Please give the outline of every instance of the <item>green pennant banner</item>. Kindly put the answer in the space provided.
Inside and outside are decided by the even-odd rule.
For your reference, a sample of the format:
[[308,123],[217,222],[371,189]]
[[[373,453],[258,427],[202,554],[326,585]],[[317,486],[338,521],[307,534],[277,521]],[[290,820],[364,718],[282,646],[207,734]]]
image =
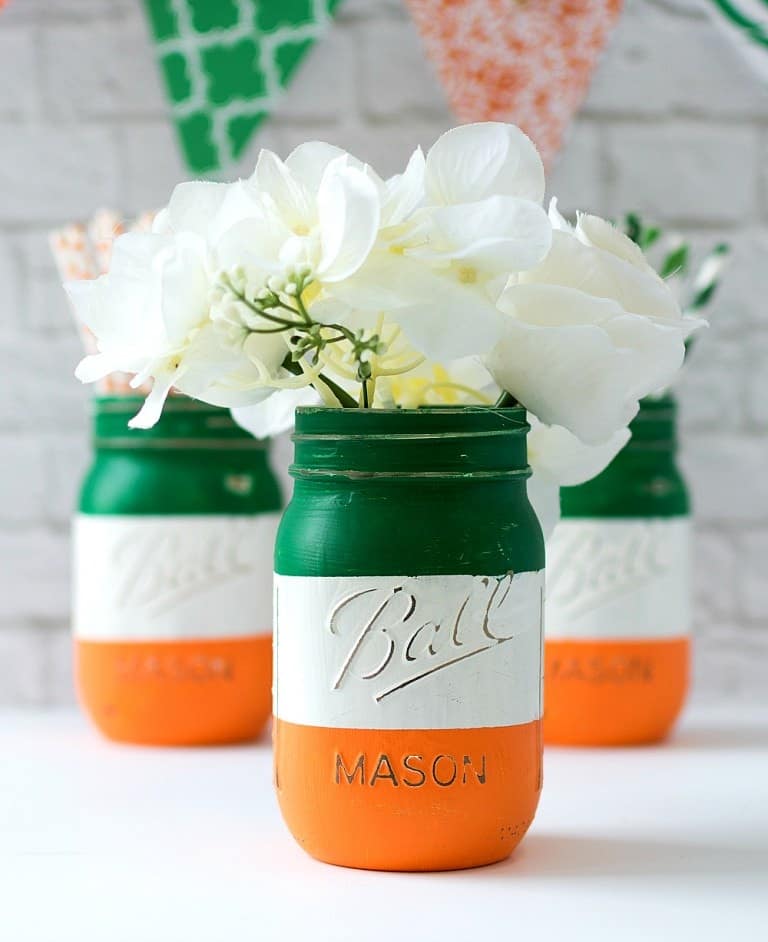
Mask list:
[[323,32],[340,0],[143,0],[157,49],[157,57],[184,157],[191,172],[207,175],[226,168],[243,153],[259,125],[273,111],[280,95],[309,49]]

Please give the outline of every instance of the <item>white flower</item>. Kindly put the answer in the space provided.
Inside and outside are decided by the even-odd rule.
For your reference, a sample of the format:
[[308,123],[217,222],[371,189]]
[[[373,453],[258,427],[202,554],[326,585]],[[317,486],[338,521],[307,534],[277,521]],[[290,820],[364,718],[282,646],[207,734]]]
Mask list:
[[288,425],[297,403],[382,407],[494,402],[502,389],[548,426],[560,426],[560,448],[567,428],[580,442],[612,444],[637,410],[638,398],[667,383],[682,360],[684,338],[697,321],[683,318],[666,284],[654,273],[637,247],[601,219],[582,215],[574,229],[551,207],[549,216],[543,211],[544,173],[536,148],[518,128],[498,122],[462,126],[444,134],[425,155],[416,149],[403,172],[384,181],[369,166],[333,146],[316,141],[298,148],[284,161],[265,149],[251,177],[231,184],[188,183],[178,186],[148,235],[128,235],[116,240],[111,271],[101,279],[68,287],[80,318],[97,336],[99,354],[82,362],[77,373],[85,381],[116,369],[135,374],[136,384],[153,378],[153,391],[132,425],[153,425],[171,387],[210,403],[238,408],[238,419],[262,436]]
[[551,215],[555,228],[551,249],[541,265],[513,277],[497,303],[506,316],[502,338],[486,360],[497,382],[520,401],[544,423],[566,427],[585,443],[607,442],[615,431],[626,426],[636,413],[640,398],[668,384],[684,358],[684,339],[703,322],[683,316],[672,292],[646,261],[640,249],[614,227],[598,217],[581,215],[574,230],[560,217],[553,204]]
[[99,353],[84,359],[77,369],[77,377],[88,383],[116,370],[135,374],[132,385],[138,386],[151,377],[155,383],[140,413],[129,423],[132,427],[148,427],[156,423],[172,386],[189,395],[215,405],[230,406],[256,401],[272,392],[263,382],[265,376],[275,376],[286,354],[286,342],[278,335],[262,335],[250,346],[222,343],[222,335],[207,317],[211,284],[210,260],[204,239],[189,232],[174,237],[158,234],[128,233],[115,240],[110,271],[94,281],[74,282],[66,286],[79,317],[97,336]]
[[402,326],[413,346],[430,359],[444,361],[485,352],[499,338],[502,323],[495,302],[510,274],[534,267],[545,257],[551,242],[551,226],[540,204],[544,190],[543,166],[534,145],[519,129],[499,122],[461,126],[444,134],[429,151],[425,161],[417,150],[403,175],[387,182],[382,228],[377,246],[355,276],[331,290],[359,311],[385,312]]
[[561,486],[573,486],[583,483],[599,474],[613,459],[631,438],[629,429],[623,428],[613,433],[607,442],[597,445],[586,445],[565,428],[545,425],[529,413],[528,418],[531,428],[527,438],[528,461],[532,470],[532,475],[528,482],[528,496],[540,522],[545,538],[549,537],[560,516],[559,490]]
[[304,387],[296,390],[283,390],[256,404],[232,408],[231,412],[234,419],[240,426],[257,438],[273,437],[293,428],[295,421],[295,409],[300,406],[320,406],[323,402],[316,390],[311,387]]
[[218,210],[221,218],[213,220],[213,234],[218,262],[225,269],[235,266],[250,266],[265,273],[265,280],[275,276],[285,284],[299,270],[307,271],[317,286],[346,279],[362,265],[374,244],[379,228],[381,210],[377,185],[361,164],[343,152],[326,144],[314,142],[299,147],[283,162],[271,151],[261,150],[253,176],[235,191],[233,197]]
[[[116,240],[111,272],[96,281],[69,285],[69,294],[82,319],[98,337],[100,354],[81,363],[77,375],[86,382],[117,369],[136,374],[135,384],[154,378],[153,390],[132,426],[146,427],[156,423],[171,387],[213,404],[232,406],[259,403],[280,385],[295,386],[309,381],[280,369],[289,349],[287,333],[266,333],[275,325],[224,286],[234,284],[252,297],[269,288],[295,294],[297,273],[311,282],[316,296],[324,283],[346,278],[363,263],[378,233],[380,212],[378,187],[350,157],[326,144],[309,144],[299,148],[283,163],[272,152],[262,151],[252,180],[233,184],[181,183],[155,222],[153,235],[128,234]],[[347,315],[345,304],[318,298],[318,315],[328,321]]]

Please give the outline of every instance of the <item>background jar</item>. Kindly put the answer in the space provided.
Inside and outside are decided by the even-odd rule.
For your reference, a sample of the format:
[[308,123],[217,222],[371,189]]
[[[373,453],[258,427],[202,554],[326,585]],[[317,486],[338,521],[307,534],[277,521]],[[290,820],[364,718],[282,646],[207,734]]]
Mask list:
[[271,677],[271,558],[281,502],[279,488],[268,462],[267,442],[257,441],[235,424],[228,411],[178,397],[171,397],[158,424],[149,430],[129,430],[127,422],[140,406],[140,400],[105,396],[94,401],[94,459],[83,483],[74,529],[74,629],[77,685],[81,702],[97,726],[110,738],[130,742],[177,745],[219,743],[257,737],[269,717]]
[[607,469],[587,484],[561,489],[562,517],[547,548],[547,593],[545,663],[545,741],[571,745],[627,745],[658,741],[668,733],[682,709],[688,685],[690,648],[690,507],[687,487],[676,463],[676,407],[672,396],[645,399],[631,425],[632,438]]
[[285,512],[276,543],[275,778],[282,813],[296,840],[313,856],[338,865],[387,870],[433,870],[475,866],[506,858],[523,836],[534,816],[541,785],[541,631],[544,551],[540,527],[527,498],[526,424],[524,410],[464,409],[405,410],[298,409],[296,425],[293,497]]

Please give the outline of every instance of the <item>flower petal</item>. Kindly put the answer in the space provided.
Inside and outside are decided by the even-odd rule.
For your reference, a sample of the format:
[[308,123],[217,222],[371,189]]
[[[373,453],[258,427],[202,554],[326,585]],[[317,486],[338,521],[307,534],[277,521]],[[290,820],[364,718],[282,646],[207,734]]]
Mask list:
[[79,322],[88,327],[99,340],[99,349],[114,348],[120,346],[150,350],[165,343],[165,331],[160,308],[159,276],[154,264],[171,243],[168,238],[154,234],[133,232],[122,235],[114,241],[110,272],[92,281],[69,282],[65,287]]
[[128,423],[129,428],[147,429],[153,427],[157,422],[162,414],[162,410],[168,395],[176,380],[177,372],[155,375],[152,389],[146,398],[140,410]]
[[[400,278],[407,279],[414,274],[414,262],[386,251],[374,251],[353,277],[324,286],[328,295],[340,299],[352,308],[377,314],[395,310],[407,302]],[[417,270],[423,277],[427,275]]]
[[281,219],[290,229],[313,224],[315,213],[314,200],[309,190],[291,170],[289,166],[281,161],[272,151],[262,149],[259,155],[253,178],[261,192],[266,193],[278,209]]
[[535,147],[528,137],[514,125],[495,122],[462,125],[443,134],[428,152],[426,160],[426,183],[428,199],[435,204],[450,205],[480,200],[492,194],[523,197],[540,203],[543,198],[545,185],[543,165]]
[[320,324],[343,323],[347,321],[353,314],[353,309],[343,301],[335,297],[325,296],[319,298],[312,303],[309,308],[309,312],[313,321]]
[[554,231],[550,252],[540,265],[518,275],[519,284],[544,284],[575,288],[587,294],[615,301],[626,311],[651,317],[679,320],[681,315],[679,306],[668,286],[652,269],[642,270],[632,263],[603,249],[585,245],[572,235],[561,231]]
[[229,191],[230,184],[202,181],[191,181],[177,184],[161,219],[156,222],[157,228],[174,233],[190,232],[202,236],[206,236],[209,224],[221,207]]
[[295,411],[298,406],[322,405],[321,398],[314,388],[308,386],[297,390],[285,389],[274,393],[260,403],[231,409],[234,420],[257,438],[273,437],[291,429],[295,422]]
[[88,355],[80,361],[75,370],[75,375],[78,380],[83,383],[91,383],[103,378],[117,369],[112,358],[107,355],[102,353]]
[[225,269],[243,266],[249,266],[265,272],[275,273],[283,271],[280,256],[284,244],[293,236],[278,215],[259,215],[238,221],[220,235],[215,246],[215,256],[218,267]]
[[643,272],[656,274],[640,247],[610,222],[594,215],[579,213],[574,233],[583,244],[604,250],[617,257],[626,261]]
[[425,194],[424,187],[425,165],[425,158],[421,148],[417,148],[411,156],[404,172],[389,178],[385,184],[382,211],[382,225],[387,226],[398,225],[405,221],[423,202]]
[[[430,219],[435,235],[432,241],[438,248],[434,255],[464,260],[487,273],[508,273],[532,268],[541,263],[551,247],[552,231],[546,212],[535,202],[514,197],[495,196],[478,202],[438,208],[430,212]],[[412,254],[421,254],[417,248]]]
[[324,174],[330,163],[337,159],[349,156],[344,150],[336,146],[320,141],[313,141],[304,143],[293,149],[284,163],[296,180],[300,181],[310,193],[317,193]]
[[168,342],[172,348],[181,345],[189,333],[207,314],[211,284],[205,265],[206,244],[202,237],[186,234],[176,237],[174,250],[170,250],[161,264],[162,311]]
[[[669,383],[684,357],[684,330],[654,323],[646,318],[625,313],[612,303],[571,290],[541,285],[507,288],[500,304],[511,313],[504,322],[502,339],[488,358],[488,366],[498,383],[544,423],[566,427],[583,441],[594,445],[607,441],[616,431],[627,425],[638,409],[639,398]],[[557,323],[557,311],[568,312],[566,322]]]
[[318,212],[322,253],[317,273],[322,281],[336,282],[347,278],[359,269],[369,254],[376,240],[380,222],[380,202],[376,185],[361,171],[336,160],[327,168],[318,192]]
[[210,224],[207,234],[209,244],[214,247],[224,234],[241,221],[253,219],[264,219],[265,215],[264,201],[260,199],[260,195],[252,179],[247,181],[239,180],[229,185],[224,199],[220,207]]
[[548,212],[548,216],[553,229],[566,232],[573,233],[573,227],[568,221],[560,212],[558,208],[558,198],[552,197],[550,201]]
[[529,419],[532,428],[527,437],[529,463],[534,470],[560,486],[572,486],[583,483],[600,473],[629,441],[631,434],[627,427],[619,429],[604,443],[597,445],[587,445],[563,427],[545,425],[531,415]]
[[442,362],[485,353],[497,343],[501,335],[504,318],[495,306],[478,289],[462,284],[453,278],[428,271],[406,273],[405,266],[397,266],[398,278],[404,301],[393,313],[393,318],[401,326],[409,341],[418,351],[432,360]]

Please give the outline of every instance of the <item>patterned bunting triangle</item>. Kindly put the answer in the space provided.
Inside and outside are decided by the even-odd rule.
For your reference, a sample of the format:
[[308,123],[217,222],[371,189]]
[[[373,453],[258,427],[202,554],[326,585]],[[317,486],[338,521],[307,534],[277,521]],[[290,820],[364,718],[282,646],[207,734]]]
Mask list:
[[405,0],[442,82],[452,108],[461,121],[505,120],[518,124],[535,141],[547,163],[556,155],[569,122],[587,93],[591,75],[621,9],[622,0]]
[[197,174],[214,173],[233,163],[244,151],[261,122],[273,111],[282,91],[315,41],[322,34],[340,0],[144,0],[159,64],[183,154],[190,170]]

